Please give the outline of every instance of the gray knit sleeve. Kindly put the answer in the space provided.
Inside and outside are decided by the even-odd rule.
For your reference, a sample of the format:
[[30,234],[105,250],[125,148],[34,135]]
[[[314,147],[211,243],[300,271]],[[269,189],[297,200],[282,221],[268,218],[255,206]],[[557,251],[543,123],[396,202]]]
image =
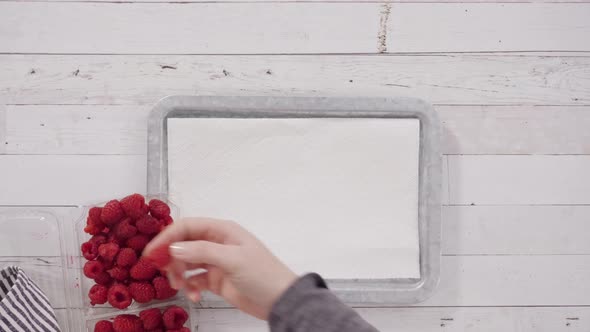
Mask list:
[[318,274],[308,274],[295,282],[279,299],[273,306],[269,319],[271,332],[376,332],[377,330],[359,316],[354,310],[343,303],[328,289],[323,279]]

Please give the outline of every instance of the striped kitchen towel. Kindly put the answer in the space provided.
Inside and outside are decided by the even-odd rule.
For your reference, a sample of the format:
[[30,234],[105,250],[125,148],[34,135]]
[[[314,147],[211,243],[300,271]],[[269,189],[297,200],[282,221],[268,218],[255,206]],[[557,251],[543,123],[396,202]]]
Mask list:
[[29,278],[25,274],[23,270],[15,266],[11,266],[0,270],[0,331],[5,332],[19,332],[23,331],[32,332],[51,332],[60,331],[54,312],[46,296],[36,284]]

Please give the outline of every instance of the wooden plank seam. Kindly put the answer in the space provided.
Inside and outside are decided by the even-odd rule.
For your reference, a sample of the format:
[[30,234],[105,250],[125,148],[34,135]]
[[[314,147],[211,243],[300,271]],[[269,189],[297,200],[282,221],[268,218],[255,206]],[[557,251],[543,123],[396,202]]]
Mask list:
[[6,109],[6,108],[0,101],[0,154],[5,154],[6,152],[6,145],[9,143],[6,141],[7,131]]
[[387,37],[388,23],[391,11],[391,2],[387,2],[381,5],[380,18],[378,35],[377,37],[378,41],[378,45],[377,47],[378,53],[387,53]]

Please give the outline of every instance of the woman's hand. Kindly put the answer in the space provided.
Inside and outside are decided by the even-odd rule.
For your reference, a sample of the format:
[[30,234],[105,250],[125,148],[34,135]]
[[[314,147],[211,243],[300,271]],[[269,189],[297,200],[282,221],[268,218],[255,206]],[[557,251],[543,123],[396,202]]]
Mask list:
[[[144,250],[144,256],[148,256],[156,248],[168,245],[173,260],[165,268],[173,288],[185,288],[189,297],[196,302],[201,298],[201,292],[207,290],[222,297],[237,308],[256,317],[266,320],[274,303],[289,286],[296,280],[297,276],[265,247],[256,237],[234,222],[204,218],[187,218],[168,227],[152,240]],[[184,280],[184,271],[198,269],[199,267],[208,271]]]

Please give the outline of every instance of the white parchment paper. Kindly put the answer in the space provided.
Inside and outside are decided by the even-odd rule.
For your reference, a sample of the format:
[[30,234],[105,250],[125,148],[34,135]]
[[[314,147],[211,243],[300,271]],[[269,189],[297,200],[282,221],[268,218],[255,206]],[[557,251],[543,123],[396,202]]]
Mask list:
[[298,273],[315,271],[327,278],[419,278],[418,204],[419,119],[233,119],[191,118],[168,120],[168,170],[170,199],[179,206],[183,216],[206,216],[234,220],[256,234],[276,254]]

